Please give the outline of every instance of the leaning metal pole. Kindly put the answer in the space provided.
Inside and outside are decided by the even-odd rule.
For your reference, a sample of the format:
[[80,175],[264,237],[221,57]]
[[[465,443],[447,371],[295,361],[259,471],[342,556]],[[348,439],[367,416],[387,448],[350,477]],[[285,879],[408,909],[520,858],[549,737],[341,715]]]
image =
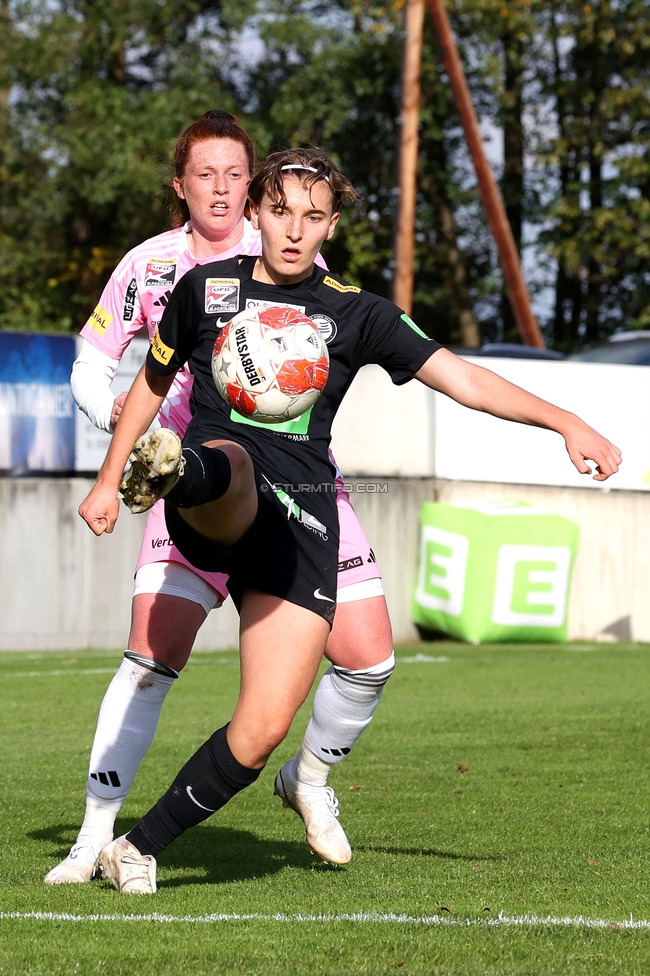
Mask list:
[[405,42],[403,58],[401,105],[401,120],[399,154],[399,191],[395,243],[395,272],[393,286],[393,301],[410,315],[412,309],[414,272],[414,231],[417,183],[418,131],[420,103],[420,79],[425,0],[407,0],[405,24]]
[[519,257],[500,193],[484,150],[477,119],[443,0],[428,0],[429,6],[439,38],[444,66],[448,75],[475,169],[484,206],[498,249],[506,285],[519,333],[524,344],[544,349],[545,344],[531,306],[529,294],[523,277]]

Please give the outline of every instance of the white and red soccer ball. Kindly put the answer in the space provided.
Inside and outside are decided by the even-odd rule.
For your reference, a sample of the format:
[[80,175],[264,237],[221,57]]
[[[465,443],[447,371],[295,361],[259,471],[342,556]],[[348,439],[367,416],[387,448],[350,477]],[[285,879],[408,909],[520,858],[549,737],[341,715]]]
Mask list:
[[325,341],[312,321],[303,313],[293,308],[272,306],[265,308],[250,308],[239,313],[223,328],[215,342],[212,357],[212,373],[218,392],[233,409],[245,417],[261,423],[279,423],[297,418],[313,406],[325,387],[329,371],[329,355]]

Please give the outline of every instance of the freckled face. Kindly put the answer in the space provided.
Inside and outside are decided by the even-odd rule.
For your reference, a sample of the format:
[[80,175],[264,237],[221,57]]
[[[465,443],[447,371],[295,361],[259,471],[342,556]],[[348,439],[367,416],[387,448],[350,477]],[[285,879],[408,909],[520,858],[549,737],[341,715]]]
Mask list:
[[230,138],[212,138],[208,140],[194,143],[188,153],[184,176],[174,179],[173,186],[178,196],[186,201],[190,212],[193,229],[206,239],[219,239],[230,236],[242,222],[250,177],[247,154],[242,144]]

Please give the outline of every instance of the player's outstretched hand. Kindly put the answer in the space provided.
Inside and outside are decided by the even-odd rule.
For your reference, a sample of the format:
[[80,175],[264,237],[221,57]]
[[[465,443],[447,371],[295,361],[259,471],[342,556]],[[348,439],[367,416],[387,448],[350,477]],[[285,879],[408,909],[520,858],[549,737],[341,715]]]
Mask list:
[[583,474],[591,474],[592,470],[587,461],[594,461],[596,472],[593,476],[594,480],[603,481],[617,472],[622,460],[621,451],[606,438],[576,417],[569,430],[563,433],[567,450],[573,463],[579,472]]
[[79,513],[95,535],[99,536],[104,533],[111,533],[117,520],[119,511],[119,502],[115,488],[106,486],[98,482],[81,504],[79,508]]

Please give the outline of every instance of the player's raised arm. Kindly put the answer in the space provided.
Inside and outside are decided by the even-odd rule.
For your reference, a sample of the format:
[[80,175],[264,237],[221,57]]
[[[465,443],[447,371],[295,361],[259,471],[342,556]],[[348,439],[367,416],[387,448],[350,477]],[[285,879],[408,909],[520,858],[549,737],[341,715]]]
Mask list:
[[135,442],[148,428],[158,412],[171,384],[174,374],[162,377],[155,374],[144,365],[136,378],[127,397],[118,422],[105,460],[99,472],[95,486],[80,506],[79,513],[96,535],[112,532],[117,519],[119,502],[117,496],[119,486],[127,460]]
[[591,474],[591,469],[586,460],[594,461],[596,468],[593,480],[603,481],[616,472],[621,462],[621,452],[617,447],[574,414],[558,407],[518,387],[492,371],[467,362],[447,350],[439,349],[414,376],[429,387],[445,394],[463,405],[507,420],[554,430],[563,436],[571,460],[581,474]]

